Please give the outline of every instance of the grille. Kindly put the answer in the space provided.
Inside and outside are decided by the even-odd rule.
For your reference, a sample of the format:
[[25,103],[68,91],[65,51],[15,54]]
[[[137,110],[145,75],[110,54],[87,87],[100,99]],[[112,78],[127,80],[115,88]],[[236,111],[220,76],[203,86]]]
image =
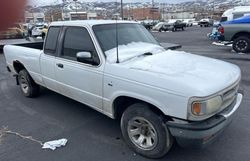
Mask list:
[[239,86],[238,84],[234,86],[222,94],[223,103],[222,105],[222,109],[224,109],[233,103],[236,98]]

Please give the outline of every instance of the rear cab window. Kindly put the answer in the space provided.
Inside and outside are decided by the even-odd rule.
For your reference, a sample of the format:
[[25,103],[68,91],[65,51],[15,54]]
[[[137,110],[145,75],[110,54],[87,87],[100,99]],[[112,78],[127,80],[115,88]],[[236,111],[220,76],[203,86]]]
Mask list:
[[45,44],[44,49],[44,53],[46,54],[55,56],[56,54],[57,49],[58,39],[60,32],[61,27],[57,26],[53,26],[49,28]]

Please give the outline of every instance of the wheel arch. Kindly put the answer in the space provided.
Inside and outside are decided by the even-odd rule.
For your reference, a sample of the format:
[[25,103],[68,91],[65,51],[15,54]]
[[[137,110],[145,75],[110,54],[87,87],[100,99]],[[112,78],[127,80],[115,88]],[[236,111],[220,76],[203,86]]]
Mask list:
[[14,61],[13,62],[13,67],[16,73],[18,74],[21,70],[26,69],[24,65],[22,64],[24,63],[19,62],[21,61],[16,60]]
[[113,115],[115,119],[120,119],[124,111],[131,105],[137,103],[143,103],[148,105],[152,111],[161,116],[166,116],[162,110],[156,104],[149,101],[134,97],[131,96],[121,95],[115,98],[112,104],[113,111]]
[[231,40],[232,41],[233,41],[238,38],[238,37],[243,36],[250,38],[250,32],[244,31],[240,32],[239,32],[234,35]]

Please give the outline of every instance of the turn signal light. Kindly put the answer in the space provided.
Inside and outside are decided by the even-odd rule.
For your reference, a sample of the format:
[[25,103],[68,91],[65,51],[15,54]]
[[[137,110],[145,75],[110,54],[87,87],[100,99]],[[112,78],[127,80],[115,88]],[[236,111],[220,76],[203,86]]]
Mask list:
[[201,103],[193,103],[193,113],[196,115],[200,115],[202,110],[202,106]]

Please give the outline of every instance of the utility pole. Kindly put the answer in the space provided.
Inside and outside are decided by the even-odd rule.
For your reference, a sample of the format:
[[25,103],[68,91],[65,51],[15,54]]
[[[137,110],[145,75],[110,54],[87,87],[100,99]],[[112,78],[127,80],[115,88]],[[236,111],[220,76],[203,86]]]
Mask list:
[[213,15],[215,11],[215,1],[213,1]]
[[154,6],[154,0],[152,0],[152,11],[151,9],[153,22],[154,24],[154,8],[155,4]]
[[124,20],[123,7],[123,0],[121,0],[121,16],[122,20]]
[[78,17],[77,8],[77,0],[73,0],[75,3],[75,9],[77,18],[80,18]]
[[61,10],[62,14],[61,12],[61,18],[63,22],[64,20],[64,7],[66,0],[62,0],[62,6]]

